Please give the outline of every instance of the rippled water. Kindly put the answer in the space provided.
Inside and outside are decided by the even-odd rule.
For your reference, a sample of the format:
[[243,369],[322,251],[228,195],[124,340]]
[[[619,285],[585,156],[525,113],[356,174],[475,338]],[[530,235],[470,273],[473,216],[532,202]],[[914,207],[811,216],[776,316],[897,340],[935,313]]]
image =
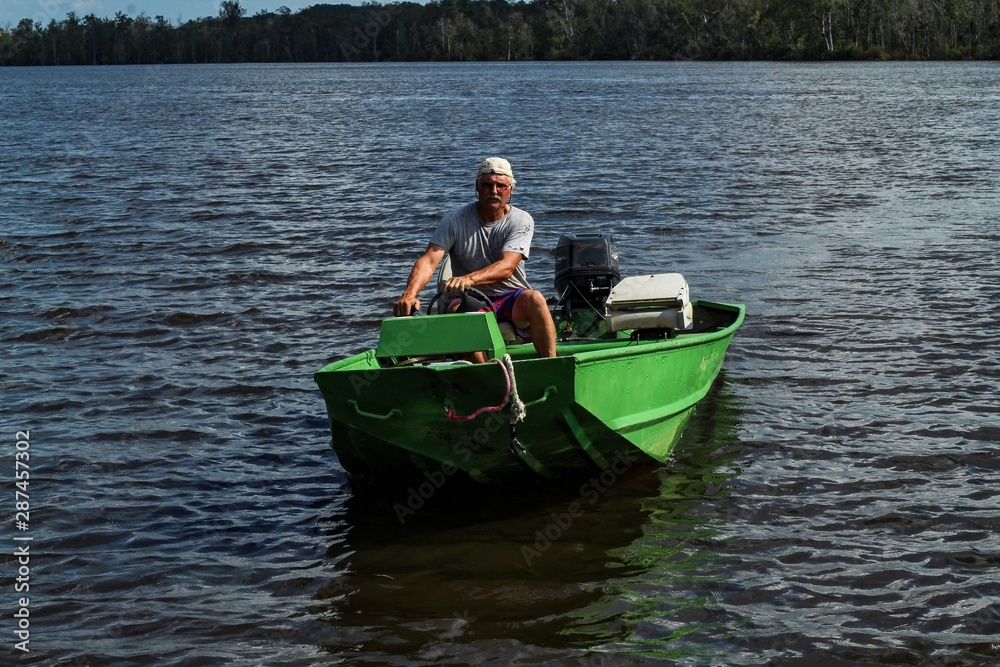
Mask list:
[[[15,431],[30,430],[30,527],[15,530],[14,478],[6,476],[8,525],[0,597],[5,654],[38,664],[709,664],[978,665],[1000,663],[1000,463],[995,452],[1000,436],[1000,306],[1000,68],[995,64],[588,64],[145,67],[0,70],[4,147],[0,154],[0,342],[5,464],[15,470]],[[370,345],[438,216],[472,196],[472,172],[482,156],[507,155],[519,176],[515,202],[533,213],[538,225],[528,278],[551,293],[552,251],[561,232],[613,231],[626,273],[682,271],[698,297],[747,303],[749,317],[730,349],[724,372],[690,424],[672,461],[579,486],[470,494],[445,486],[425,500],[401,489],[378,493],[351,488],[330,448],[324,407],[310,376],[324,363]],[[15,537],[30,536],[30,654],[15,650]],[[419,506],[399,524],[399,506]]]

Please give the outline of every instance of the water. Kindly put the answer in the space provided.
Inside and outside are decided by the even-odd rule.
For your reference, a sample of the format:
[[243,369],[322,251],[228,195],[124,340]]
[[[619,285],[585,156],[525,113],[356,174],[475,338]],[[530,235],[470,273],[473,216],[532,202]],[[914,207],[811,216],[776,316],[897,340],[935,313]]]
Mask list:
[[[4,139],[0,220],[0,370],[6,467],[15,470],[16,431],[30,430],[30,523],[16,530],[13,477],[4,478],[8,518],[0,590],[5,661],[52,665],[379,664],[844,664],[979,665],[1000,663],[1000,484],[998,395],[1000,71],[995,63],[847,64],[539,63],[527,64],[132,67],[0,70]],[[591,485],[467,496],[445,486],[399,524],[409,489],[379,495],[352,489],[328,444],[326,415],[310,375],[325,363],[370,345],[438,216],[471,198],[474,165],[492,153],[509,157],[520,181],[513,201],[533,213],[539,226],[527,272],[537,287],[551,291],[552,250],[563,231],[611,231],[619,244],[623,273],[681,271],[698,297],[747,303],[749,313],[716,383],[667,466],[633,469]],[[30,535],[30,654],[15,649],[17,540]]]

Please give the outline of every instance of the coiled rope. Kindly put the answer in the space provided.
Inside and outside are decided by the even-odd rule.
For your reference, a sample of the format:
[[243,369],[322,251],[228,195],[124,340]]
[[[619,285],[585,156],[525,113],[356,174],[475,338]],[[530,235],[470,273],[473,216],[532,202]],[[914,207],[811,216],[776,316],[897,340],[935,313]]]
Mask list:
[[512,360],[509,354],[505,354],[503,358],[503,365],[505,368],[509,382],[510,388],[509,394],[511,398],[511,414],[510,423],[514,424],[519,421],[523,420],[526,415],[526,406],[520,399],[518,395]]
[[506,388],[503,400],[499,405],[482,407],[467,415],[458,415],[453,406],[449,405],[445,408],[447,418],[451,421],[471,421],[483,413],[501,411],[510,401],[511,405],[511,424],[523,420],[526,414],[526,407],[518,396],[512,360],[509,354],[505,354],[502,360],[494,358],[490,360],[496,362],[504,372]]

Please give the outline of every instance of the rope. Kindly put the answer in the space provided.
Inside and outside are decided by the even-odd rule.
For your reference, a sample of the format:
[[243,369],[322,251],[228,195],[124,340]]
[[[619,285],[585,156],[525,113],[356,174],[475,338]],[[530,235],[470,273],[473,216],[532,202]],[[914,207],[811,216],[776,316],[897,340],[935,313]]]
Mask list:
[[[454,407],[449,405],[445,407],[447,418],[451,421],[469,421],[474,419],[484,412],[492,412],[501,410],[505,407],[511,394],[512,380],[512,375],[502,361],[495,358],[491,360],[497,363],[503,371],[506,379],[506,391],[502,403],[496,406],[485,406],[478,409],[468,415],[459,415],[455,412]],[[509,355],[505,355],[505,358],[509,359]]]
[[509,394],[511,397],[511,414],[510,423],[514,424],[519,421],[523,420],[526,415],[526,407],[518,396],[512,360],[509,354],[505,354],[503,358],[503,364],[507,373],[509,384]]
[[445,410],[447,417],[450,421],[471,421],[485,412],[494,412],[502,410],[510,400],[511,404],[511,416],[510,423],[513,424],[524,419],[526,412],[526,408],[517,393],[512,360],[509,354],[505,354],[502,360],[496,359],[491,360],[499,365],[505,376],[506,386],[505,395],[502,402],[495,406],[484,406],[467,415],[458,415],[453,406],[446,406]]

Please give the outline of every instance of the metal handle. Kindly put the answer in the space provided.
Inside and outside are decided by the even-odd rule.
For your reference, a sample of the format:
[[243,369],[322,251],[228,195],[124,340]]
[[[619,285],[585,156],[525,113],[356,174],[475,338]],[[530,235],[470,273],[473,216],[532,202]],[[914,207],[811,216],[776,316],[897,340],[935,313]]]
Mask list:
[[555,394],[559,390],[554,386],[550,386],[545,389],[544,394],[541,398],[524,404],[525,408],[542,403],[548,399],[551,394]]
[[403,416],[401,410],[393,407],[387,414],[379,414],[363,411],[355,400],[348,400],[347,403],[353,407],[358,415],[365,417],[382,420],[386,420],[395,417]]

